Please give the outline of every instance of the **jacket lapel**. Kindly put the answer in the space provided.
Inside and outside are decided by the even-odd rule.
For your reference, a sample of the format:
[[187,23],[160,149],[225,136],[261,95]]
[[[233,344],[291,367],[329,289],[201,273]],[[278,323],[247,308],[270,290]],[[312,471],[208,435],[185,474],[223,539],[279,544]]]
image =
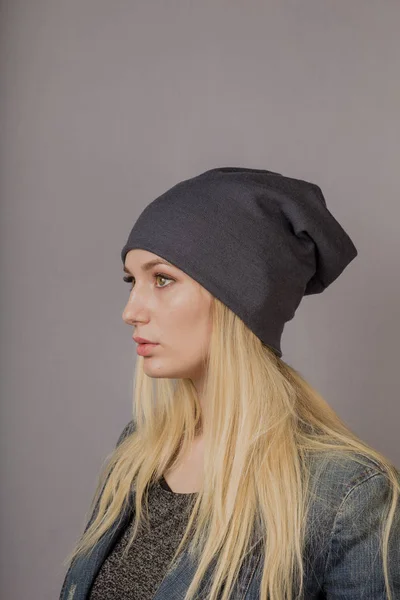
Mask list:
[[134,493],[130,493],[130,502],[125,506],[120,515],[109,529],[97,543],[90,554],[86,556],[79,556],[77,560],[72,564],[67,574],[61,595],[59,600],[88,600],[90,590],[100,568],[120,536],[127,526],[132,513]]

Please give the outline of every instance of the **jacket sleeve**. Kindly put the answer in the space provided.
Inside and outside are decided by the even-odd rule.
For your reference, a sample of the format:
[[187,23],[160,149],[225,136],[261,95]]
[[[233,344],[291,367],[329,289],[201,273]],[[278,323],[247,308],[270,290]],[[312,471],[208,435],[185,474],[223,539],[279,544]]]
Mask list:
[[[389,597],[386,593],[383,566],[383,558],[380,546],[387,513],[390,506],[390,483],[383,473],[376,472],[354,486],[343,501],[336,516],[330,541],[329,553],[327,557],[324,580],[324,588],[326,600],[385,600]],[[400,600],[400,499],[397,503],[393,522],[390,532],[388,548],[388,576],[393,600]]]

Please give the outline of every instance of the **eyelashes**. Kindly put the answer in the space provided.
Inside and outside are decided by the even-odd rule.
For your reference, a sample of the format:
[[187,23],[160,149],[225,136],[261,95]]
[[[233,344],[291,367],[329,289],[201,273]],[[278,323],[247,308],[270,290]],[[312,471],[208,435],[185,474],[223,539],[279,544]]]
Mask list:
[[[156,279],[160,277],[161,278],[168,281],[175,281],[175,280],[169,277],[168,278],[165,274],[159,273],[157,273],[152,276]],[[124,276],[122,281],[129,283],[133,282],[133,276]],[[169,284],[166,285],[158,286],[159,289],[161,289],[169,286]],[[133,286],[130,286],[130,292],[133,288]]]

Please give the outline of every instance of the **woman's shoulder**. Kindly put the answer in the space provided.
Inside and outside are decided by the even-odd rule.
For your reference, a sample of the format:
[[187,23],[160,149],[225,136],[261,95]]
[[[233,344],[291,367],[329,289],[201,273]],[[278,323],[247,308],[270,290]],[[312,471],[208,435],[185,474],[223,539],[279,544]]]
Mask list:
[[136,426],[136,425],[133,419],[126,424],[121,433],[118,439],[116,446],[117,447],[123,442],[125,438],[129,436],[135,430]]
[[[343,592],[343,598],[358,598],[371,597],[365,587],[369,585],[368,590],[383,589],[384,582],[381,561],[377,560],[382,534],[381,528],[389,514],[392,501],[392,483],[383,466],[373,458],[357,452],[344,452],[336,451],[331,455],[314,457],[312,475],[315,485],[313,491],[308,522],[307,535],[313,560],[318,561],[318,556],[322,556],[324,589],[329,597],[331,589],[335,598],[337,593]],[[391,539],[388,547],[389,567],[394,577],[400,558],[400,498],[392,516]],[[400,484],[400,472],[396,468],[397,478]]]
[[[312,497],[314,513],[336,514],[345,500],[351,504],[352,492],[360,486],[370,494],[377,489],[384,487],[389,491],[390,483],[387,475],[381,464],[373,458],[355,451],[349,451],[333,450],[335,451],[319,454],[313,454],[309,461],[310,473],[310,492]],[[400,483],[400,471],[398,474]]]

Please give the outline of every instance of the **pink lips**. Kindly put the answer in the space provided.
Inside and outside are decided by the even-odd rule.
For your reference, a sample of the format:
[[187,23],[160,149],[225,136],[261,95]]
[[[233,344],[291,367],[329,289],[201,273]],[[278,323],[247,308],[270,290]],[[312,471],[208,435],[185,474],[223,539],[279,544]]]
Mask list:
[[137,354],[143,356],[147,356],[152,353],[152,351],[160,344],[146,343],[139,343],[137,347]]

